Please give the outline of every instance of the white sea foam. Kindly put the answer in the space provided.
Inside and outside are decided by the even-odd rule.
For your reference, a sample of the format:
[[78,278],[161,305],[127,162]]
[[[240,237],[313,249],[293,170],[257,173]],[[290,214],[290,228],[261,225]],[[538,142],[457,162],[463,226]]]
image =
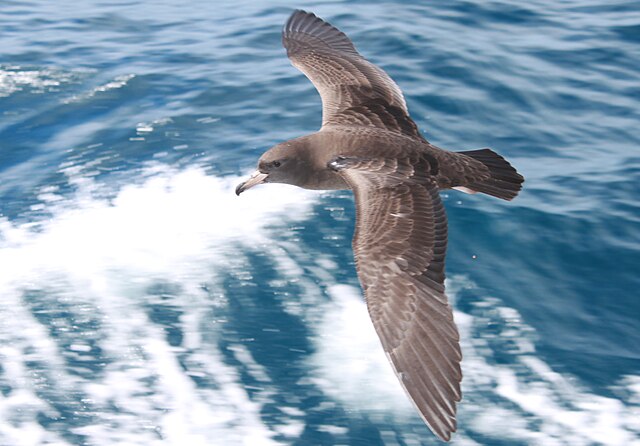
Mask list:
[[74,77],[74,73],[65,72],[48,68],[32,69],[19,66],[6,66],[0,65],[0,98],[9,96],[17,92],[27,89],[33,93],[43,93],[54,90],[63,84],[70,82]]
[[[241,344],[234,349],[237,360],[245,364],[250,373],[265,383],[267,390],[252,400],[242,385],[237,368],[228,365],[214,341],[202,340],[202,331],[215,331],[215,315],[210,312],[227,298],[217,281],[219,272],[244,264],[240,251],[265,251],[283,269],[293,262],[282,249],[270,242],[274,232],[308,215],[316,194],[285,187],[257,188],[239,198],[232,192],[240,178],[207,176],[199,167],[177,172],[162,166],[144,174],[149,178],[139,184],[125,186],[110,199],[96,197],[99,187],[89,178],[73,177],[78,192],[71,198],[46,199],[38,209],[50,218],[18,223],[0,219],[0,315],[0,339],[1,383],[11,390],[0,396],[0,445],[66,444],[59,433],[81,435],[90,444],[258,445],[277,444],[273,436],[297,436],[304,428],[299,417],[293,417],[280,425],[267,425],[261,421],[260,409],[269,396],[269,378]],[[178,285],[180,296],[174,303],[183,312],[179,321],[185,338],[180,347],[171,346],[162,327],[152,322],[144,306],[155,303],[148,289],[158,283]],[[53,419],[63,416],[56,407],[66,409],[69,425],[81,425],[67,430],[54,423],[46,430],[37,421],[39,412]],[[90,364],[82,363],[94,359],[105,363],[92,377]],[[210,380],[214,385],[198,388],[191,376]],[[202,285],[215,289],[212,297]],[[53,192],[46,190],[41,197],[46,198]]]
[[[208,176],[198,167],[177,171],[159,164],[147,170],[132,184],[106,194],[102,186],[70,166],[66,171],[77,193],[67,197],[51,186],[42,190],[36,218],[18,221],[0,220],[0,386],[0,445],[74,444],[73,434],[88,444],[226,445],[231,444],[261,445],[290,443],[305,431],[305,414],[288,395],[277,422],[263,420],[262,409],[275,400],[278,387],[242,341],[221,350],[215,334],[226,325],[220,312],[231,298],[221,278],[230,272],[238,282],[250,284],[254,280],[250,256],[263,251],[277,275],[271,282],[275,288],[294,282],[299,294],[288,294],[281,307],[313,329],[315,350],[308,358],[309,380],[328,397],[310,410],[321,411],[341,404],[350,415],[388,426],[379,434],[387,444],[420,444],[432,438],[395,378],[373,329],[359,288],[335,282],[339,261],[332,252],[311,257],[303,244],[279,233],[312,216],[317,194],[285,186],[259,187],[237,199],[232,191],[240,178]],[[637,444],[640,376],[629,376],[613,386],[620,390],[620,399],[595,395],[571,378],[557,373],[535,354],[535,333],[515,310],[488,296],[479,296],[473,311],[455,314],[463,341],[464,396],[455,444],[474,445],[492,439],[544,445]],[[179,345],[171,344],[165,324],[153,322],[149,307],[175,308],[183,338]],[[337,444],[348,440],[348,427],[325,422],[316,429],[334,437]],[[474,287],[462,277],[453,277],[448,285],[453,302],[460,287]],[[174,296],[168,303],[153,287],[167,287]],[[485,331],[490,322],[502,331],[490,338]],[[246,389],[242,375],[249,376],[258,386]],[[45,427],[39,421],[42,414],[52,421]],[[492,359],[497,352],[504,358],[498,363]]]
[[352,410],[366,411],[369,416],[384,417],[390,413],[403,417],[414,415],[414,409],[404,393],[383,352],[359,289],[345,285],[337,285],[328,288],[332,301],[326,305],[321,322],[317,329],[316,341],[318,349],[316,353],[311,359],[316,383],[330,396],[339,401],[347,402]]
[[73,96],[69,98],[64,101],[66,103],[71,103],[80,101],[88,99],[93,97],[100,93],[112,90],[121,88],[127,85],[128,82],[136,76],[133,74],[128,74],[122,75],[116,77],[112,80],[108,82],[98,86],[82,94]]

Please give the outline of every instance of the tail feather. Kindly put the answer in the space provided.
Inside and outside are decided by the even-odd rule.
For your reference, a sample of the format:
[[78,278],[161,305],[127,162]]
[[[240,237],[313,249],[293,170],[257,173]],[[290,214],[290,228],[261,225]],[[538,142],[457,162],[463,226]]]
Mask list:
[[516,197],[521,189],[524,178],[503,157],[489,149],[483,149],[479,150],[457,152],[482,162],[490,170],[491,178],[478,182],[470,183],[466,185],[467,188],[477,192],[481,192],[499,198],[507,200],[511,200]]

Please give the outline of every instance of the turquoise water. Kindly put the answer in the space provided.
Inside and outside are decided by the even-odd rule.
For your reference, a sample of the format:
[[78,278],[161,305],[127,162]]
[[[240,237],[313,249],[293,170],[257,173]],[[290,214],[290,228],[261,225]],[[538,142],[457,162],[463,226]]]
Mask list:
[[640,208],[636,195],[640,173],[640,3],[635,1],[431,2],[230,2],[110,1],[61,2],[4,0],[0,5],[0,429],[0,445],[186,445],[280,444],[404,445],[437,444],[396,383],[372,329],[361,298],[350,246],[355,209],[348,192],[317,193],[269,184],[236,197],[232,190],[266,148],[279,141],[314,131],[320,124],[320,98],[305,77],[290,65],[280,44],[280,28],[294,7],[312,10],[347,32],[363,54],[384,68],[403,88],[411,114],[431,143],[456,151],[492,147],[510,160],[527,179],[522,194],[512,203],[453,192],[443,194],[449,217],[448,287],[463,338],[464,399],[459,407],[459,428],[452,445],[640,445],[640,274]]

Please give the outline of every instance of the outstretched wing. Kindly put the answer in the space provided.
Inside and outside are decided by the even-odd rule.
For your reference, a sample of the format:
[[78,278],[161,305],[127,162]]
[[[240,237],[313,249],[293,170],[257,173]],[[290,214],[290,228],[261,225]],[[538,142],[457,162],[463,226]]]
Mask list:
[[402,92],[396,83],[381,69],[368,61],[359,54],[348,37],[336,28],[311,13],[296,9],[285,25],[282,34],[283,44],[292,63],[310,79],[320,94],[323,106],[323,126],[364,126],[381,128],[417,138],[422,138],[415,124],[410,118]]
[[400,381],[431,430],[444,440],[449,440],[452,432],[456,430],[456,403],[461,399],[460,384],[462,376],[460,367],[461,355],[458,332],[453,320],[453,315],[444,290],[444,266],[447,237],[447,219],[435,179],[428,173],[432,170],[428,159],[368,159],[339,157],[328,165],[335,170],[347,181],[355,193],[357,212],[357,224],[353,244],[358,274],[364,291],[370,316],[384,348]]

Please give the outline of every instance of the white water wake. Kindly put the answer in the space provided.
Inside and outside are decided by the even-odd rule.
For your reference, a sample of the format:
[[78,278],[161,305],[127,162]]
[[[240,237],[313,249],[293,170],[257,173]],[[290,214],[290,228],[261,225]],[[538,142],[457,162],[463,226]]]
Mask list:
[[[320,195],[285,186],[259,187],[237,199],[232,190],[240,178],[207,176],[200,167],[178,171],[159,165],[142,174],[140,182],[105,195],[93,180],[80,177],[71,178],[78,190],[71,196],[60,196],[55,189],[44,190],[35,217],[18,221],[0,220],[0,444],[22,445],[61,444],[230,445],[288,444],[300,438],[307,425],[304,411],[293,402],[279,407],[285,416],[278,422],[265,419],[263,410],[281,389],[242,341],[230,347],[235,363],[221,349],[218,338],[225,328],[224,310],[235,296],[225,285],[226,274],[248,287],[254,282],[251,257],[261,252],[280,280],[294,284],[298,294],[288,296],[282,308],[311,328],[316,351],[308,356],[308,379],[331,401],[344,407],[351,417],[366,418],[382,426],[380,434],[387,444],[423,444],[432,440],[395,379],[372,328],[359,290],[335,280],[340,261],[335,253],[312,253],[288,234],[290,227],[311,219]],[[618,399],[592,394],[573,379],[556,373],[535,353],[535,334],[513,309],[490,297],[481,296],[471,313],[455,312],[463,340],[464,399],[460,407],[459,431],[453,444],[481,444],[490,440],[517,441],[540,445],[637,444],[640,377],[632,376],[613,384],[630,396]],[[347,425],[328,422],[318,428],[344,444],[349,438]],[[168,320],[156,321],[153,309],[168,311],[182,337],[175,341]],[[461,287],[474,288],[464,277],[453,277],[448,285],[453,300]],[[495,363],[496,342],[509,345],[508,360]],[[250,389],[244,383],[244,372],[260,385]],[[499,333],[487,334],[487,324],[500,327]]]

